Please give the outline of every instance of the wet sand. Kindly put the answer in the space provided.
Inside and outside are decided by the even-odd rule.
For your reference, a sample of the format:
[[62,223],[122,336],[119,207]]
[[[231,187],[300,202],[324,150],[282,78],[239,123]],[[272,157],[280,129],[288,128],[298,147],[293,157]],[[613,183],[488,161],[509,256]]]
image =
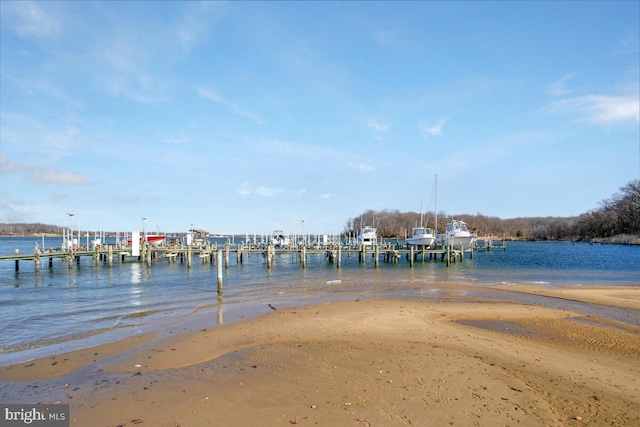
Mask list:
[[[216,327],[214,318],[179,326],[161,335],[142,336],[107,345],[0,368],[0,400],[7,403],[70,403],[72,426],[274,426],[291,425],[418,426],[439,425],[480,426],[509,425],[531,426],[602,425],[631,426],[640,424],[640,327],[558,309],[500,301],[449,302],[354,299],[294,308],[277,307],[266,316]],[[638,310],[640,299],[640,287],[547,288],[531,286],[517,291]]]

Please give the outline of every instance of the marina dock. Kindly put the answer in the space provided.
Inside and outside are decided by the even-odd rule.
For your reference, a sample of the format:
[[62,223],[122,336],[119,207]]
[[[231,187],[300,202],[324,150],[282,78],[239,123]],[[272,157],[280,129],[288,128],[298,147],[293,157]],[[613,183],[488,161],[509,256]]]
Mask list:
[[[139,253],[130,245],[121,244],[96,246],[92,248],[78,246],[67,249],[55,249],[51,248],[42,250],[36,246],[33,253],[27,254],[16,253],[8,255],[0,255],[0,262],[14,262],[16,272],[20,271],[21,262],[27,262],[33,265],[37,273],[42,268],[54,268],[54,260],[58,260],[70,269],[75,264],[79,265],[82,258],[91,258],[96,266],[104,264],[110,267],[115,263],[140,262],[152,265],[159,262],[176,263],[185,263],[189,268],[195,259],[202,263],[217,263],[226,267],[230,266],[230,259],[234,257],[237,264],[241,264],[246,256],[260,255],[264,257],[267,268],[272,268],[276,257],[283,255],[298,256],[301,268],[305,268],[307,257],[314,255],[323,255],[329,263],[340,269],[344,257],[357,256],[360,263],[372,263],[377,267],[379,262],[398,263],[404,260],[412,267],[416,261],[439,260],[448,266],[453,263],[462,262],[467,254],[472,259],[477,245],[468,248],[451,246],[429,249],[403,246],[395,243],[381,243],[374,245],[333,244],[291,245],[276,248],[273,244],[257,243],[250,244],[242,243],[233,244],[228,241],[223,244],[210,243],[197,245],[173,244],[152,245],[148,244],[141,245]],[[482,241],[477,247],[489,251],[494,245],[491,241]]]

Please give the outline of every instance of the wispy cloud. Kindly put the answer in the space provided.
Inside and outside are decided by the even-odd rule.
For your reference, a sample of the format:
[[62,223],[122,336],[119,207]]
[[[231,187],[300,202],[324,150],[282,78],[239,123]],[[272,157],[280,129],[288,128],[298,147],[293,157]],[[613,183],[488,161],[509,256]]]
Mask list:
[[614,49],[614,55],[636,54],[637,55],[640,50],[640,29],[637,25],[633,28],[630,27],[625,29],[624,34],[618,45]]
[[27,164],[13,161],[9,159],[4,155],[0,155],[0,175],[8,175],[19,171],[28,169],[29,166]]
[[257,196],[263,198],[267,198],[275,196],[286,192],[284,189],[265,186],[254,186],[248,182],[243,182],[241,186],[236,192],[242,196]]
[[387,123],[371,118],[368,121],[367,126],[374,131],[373,135],[375,139],[380,140],[384,137],[384,134],[388,133],[392,127],[392,124]]
[[41,164],[32,164],[21,162],[12,161],[4,155],[0,155],[0,174],[5,175],[16,173],[24,173],[23,180],[28,183],[36,185],[60,185],[81,186],[91,184],[90,180],[84,176],[75,172],[56,170],[51,165]]
[[637,97],[627,96],[593,95],[587,95],[583,96],[573,97],[558,100],[551,103],[546,110],[556,113],[577,115],[579,120],[597,124],[612,124],[630,121],[640,122],[640,101]]
[[13,28],[18,35],[25,37],[47,38],[53,36],[61,31],[62,24],[59,18],[52,11],[57,9],[47,7],[49,6],[58,6],[53,3],[46,3],[31,1],[18,1],[14,2],[1,2],[1,13],[4,23]]
[[282,188],[277,187],[261,186],[255,186],[250,183],[246,181],[243,182],[238,190],[236,190],[236,193],[244,197],[250,196],[254,196],[262,198],[269,198],[281,195],[296,196],[298,197],[304,195],[308,191],[305,189],[289,190]]
[[241,116],[246,117],[256,122],[261,125],[263,125],[266,123],[264,119],[258,115],[249,111],[243,109],[235,103],[224,99],[214,90],[210,88],[197,88],[198,95],[204,98],[209,99],[226,107],[236,114]]
[[50,193],[49,199],[53,201],[67,200],[71,199],[71,197],[68,193],[64,192],[55,192],[51,194]]
[[563,96],[571,92],[566,86],[567,82],[568,82],[573,78],[573,74],[565,74],[558,79],[547,86],[543,92],[547,95],[556,97],[559,96]]
[[355,163],[349,162],[348,165],[349,167],[354,168],[363,172],[369,172],[375,170],[375,169],[376,168],[371,165],[366,164],[362,163]]
[[47,167],[42,168],[44,169],[28,175],[24,178],[27,182],[38,185],[55,185],[80,186],[89,185],[90,183],[89,179],[82,175],[69,171],[63,171],[50,169]]
[[392,125],[390,124],[381,122],[373,119],[369,119],[368,124],[368,126],[377,132],[382,133],[388,132],[391,129]]
[[443,127],[447,120],[445,117],[438,122],[434,124],[430,125],[425,125],[422,121],[419,125],[420,130],[425,134],[425,136],[429,135],[434,136],[438,136],[442,135],[442,131]]
[[201,2],[184,2],[185,7],[182,17],[176,25],[175,34],[178,41],[183,50],[187,52],[190,51],[206,37],[210,29],[210,21],[215,11],[222,7],[222,3],[218,2],[212,2],[205,1]]

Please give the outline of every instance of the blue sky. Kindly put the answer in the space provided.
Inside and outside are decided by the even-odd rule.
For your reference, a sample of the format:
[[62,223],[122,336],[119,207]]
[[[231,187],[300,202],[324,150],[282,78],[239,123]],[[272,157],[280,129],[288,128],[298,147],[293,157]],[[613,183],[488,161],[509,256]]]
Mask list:
[[368,209],[410,211],[433,208],[434,176],[438,175],[437,209],[452,215],[466,213],[503,217],[578,215],[594,208],[640,174],[639,2],[297,2],[1,2],[0,46],[0,222],[35,222],[69,225],[68,211],[75,213],[73,228],[129,231],[142,228],[144,216],[149,230],[186,231],[192,225],[216,233],[268,233],[277,228],[298,234],[305,218],[305,233],[338,233],[347,221]]

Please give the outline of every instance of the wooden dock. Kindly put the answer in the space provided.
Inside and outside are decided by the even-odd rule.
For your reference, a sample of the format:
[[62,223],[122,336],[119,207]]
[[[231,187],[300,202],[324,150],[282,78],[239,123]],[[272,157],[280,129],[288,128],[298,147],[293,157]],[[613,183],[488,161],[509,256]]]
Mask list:
[[241,264],[245,256],[258,255],[264,256],[267,268],[272,268],[274,257],[285,254],[298,256],[301,267],[305,269],[308,255],[324,255],[328,263],[341,267],[343,257],[358,256],[359,263],[366,263],[367,258],[372,258],[374,265],[378,266],[380,261],[387,263],[398,263],[404,258],[412,268],[416,260],[440,260],[448,266],[452,263],[463,261],[466,253],[473,259],[474,248],[452,247],[443,247],[434,249],[416,248],[403,248],[396,244],[385,243],[372,246],[340,244],[303,246],[293,245],[283,248],[265,244],[227,244],[206,244],[197,246],[178,244],[155,246],[147,244],[142,246],[139,254],[133,254],[131,246],[121,245],[106,245],[93,248],[77,247],[66,250],[49,249],[42,251],[36,247],[31,254],[0,255],[0,262],[7,261],[15,263],[15,272],[20,271],[20,261],[33,263],[36,273],[42,268],[43,260],[47,262],[50,269],[54,267],[54,260],[59,260],[71,269],[75,262],[79,266],[81,258],[91,257],[95,265],[105,264],[110,268],[114,263],[141,262],[151,265],[163,261],[170,263],[181,262],[191,267],[194,258],[203,263],[218,263],[228,267],[230,263],[230,258],[234,256],[237,264]]

